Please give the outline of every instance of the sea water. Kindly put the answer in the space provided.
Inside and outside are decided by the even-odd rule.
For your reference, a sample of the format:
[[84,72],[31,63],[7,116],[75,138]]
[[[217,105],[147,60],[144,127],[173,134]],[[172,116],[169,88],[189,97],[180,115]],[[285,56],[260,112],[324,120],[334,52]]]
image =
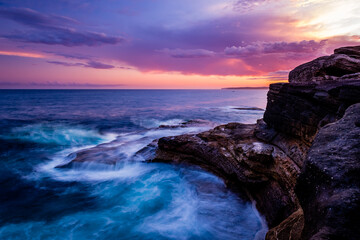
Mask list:
[[[245,110],[251,107],[265,108],[267,90],[256,90],[0,90],[0,239],[189,239],[263,239],[266,225],[252,204],[241,199],[227,188],[221,179],[195,166],[188,166],[145,162],[146,155],[141,158],[135,157],[138,151],[160,137],[205,131],[211,128],[213,124],[197,126],[180,127],[183,122],[195,119],[207,120],[217,124],[232,122],[253,123],[264,115],[262,110]],[[111,154],[116,154],[119,164],[111,165],[92,163],[70,168],[56,168],[57,166],[68,163],[75,152],[113,141],[116,143]],[[241,111],[235,108],[246,108]]]

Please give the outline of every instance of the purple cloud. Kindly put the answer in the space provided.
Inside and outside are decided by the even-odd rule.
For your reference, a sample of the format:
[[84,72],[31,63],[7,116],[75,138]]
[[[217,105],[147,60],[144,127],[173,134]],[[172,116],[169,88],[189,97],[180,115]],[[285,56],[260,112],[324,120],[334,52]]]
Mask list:
[[215,52],[203,49],[178,49],[180,48],[174,49],[170,49],[166,48],[166,49],[159,50],[158,52],[164,53],[171,56],[171,57],[178,58],[196,58],[211,57],[215,55]]
[[257,54],[261,54],[284,53],[310,53],[316,51],[320,49],[325,45],[327,40],[324,40],[317,42],[313,40],[308,41],[304,40],[299,42],[256,42],[252,44],[247,45],[243,47],[242,46],[236,47],[234,46],[230,47],[226,47],[224,51],[226,55],[237,56],[251,56]]
[[271,72],[262,76],[256,77],[248,77],[249,80],[259,80],[276,81],[284,81],[288,80],[288,76],[289,72],[288,70],[279,70],[281,71]]
[[39,43],[51,45],[63,45],[68,47],[79,46],[97,46],[105,44],[116,44],[124,41],[124,39],[120,37],[115,37],[107,36],[106,34],[86,31],[78,31],[71,28],[63,27],[69,24],[73,24],[77,21],[67,17],[54,15],[46,15],[27,8],[0,8],[0,16],[7,19],[10,19],[16,22],[36,29],[30,31],[12,34],[6,34],[1,37],[13,40],[31,43]]
[[88,63],[84,65],[86,67],[98,69],[110,69],[114,68],[114,66],[107,64],[106,64],[99,62],[93,61],[92,61],[88,62]]
[[28,8],[6,8],[2,7],[0,10],[0,14],[3,18],[10,19],[14,21],[31,27],[40,28],[47,28],[45,27],[52,28],[59,24],[61,25],[76,24],[80,23],[76,20],[65,16],[53,15],[49,15],[43,14]]
[[99,69],[110,69],[115,68],[115,66],[94,61],[90,61],[85,64],[83,63],[70,63],[59,61],[47,61],[48,63],[65,66],[70,67],[75,67],[73,66],[80,67],[85,67]]
[[123,39],[118,37],[110,37],[106,35],[101,33],[85,32],[79,32],[75,30],[71,29],[59,28],[43,31],[35,31],[27,32],[19,34],[15,34],[3,35],[2,37],[13,40],[30,43],[38,43],[52,45],[61,45],[69,47],[78,46],[99,46],[105,44],[116,44],[124,41]]
[[82,55],[74,54],[60,53],[48,51],[44,51],[45,53],[49,53],[54,54],[58,56],[59,56],[70,59],[89,60],[91,60],[91,57]]
[[263,4],[272,0],[239,0],[234,3],[233,4],[233,9],[234,11],[243,12],[250,11],[254,9],[254,8]]
[[124,84],[102,84],[82,83],[77,83],[73,82],[69,83],[49,82],[40,83],[34,82],[25,83],[19,82],[0,82],[0,88],[6,89],[7,88],[13,89],[26,88],[56,88],[54,89],[63,88],[93,88],[111,88],[122,87],[127,86]]
[[49,63],[59,65],[70,67],[71,66],[84,66],[84,64],[82,63],[70,63],[59,61],[46,61]]

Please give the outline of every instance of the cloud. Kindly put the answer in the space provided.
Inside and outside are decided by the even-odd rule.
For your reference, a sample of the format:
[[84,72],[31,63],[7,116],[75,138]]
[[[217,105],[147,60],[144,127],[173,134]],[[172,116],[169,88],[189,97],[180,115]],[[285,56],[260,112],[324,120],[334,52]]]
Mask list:
[[133,70],[133,68],[129,67],[120,66],[117,68],[121,69],[126,70]]
[[270,2],[270,0],[239,0],[235,2],[234,2],[232,6],[234,11],[241,12],[245,12],[253,10],[253,9],[262,5],[268,2]]
[[114,68],[114,66],[107,64],[106,64],[99,62],[93,61],[92,61],[88,62],[88,63],[84,65],[86,67],[98,69],[110,69]]
[[0,88],[7,89],[5,88],[14,89],[19,89],[23,88],[27,89],[28,88],[32,89],[41,88],[55,88],[53,89],[69,88],[73,89],[74,88],[116,88],[127,86],[124,84],[102,84],[82,83],[78,83],[72,82],[68,83],[50,82],[39,83],[37,82],[21,83],[23,82],[0,82]]
[[47,28],[45,27],[53,28],[57,23],[62,25],[67,24],[78,24],[79,22],[74,19],[68,17],[56,15],[50,15],[42,14],[38,12],[28,8],[0,8],[0,15],[4,18],[10,19],[17,22],[31,27],[40,28]]
[[[261,59],[251,63],[250,62],[230,60],[231,56],[224,54],[224,49],[229,46],[250,45],[257,41],[268,42],[278,42],[285,38],[281,31],[288,32],[293,29],[292,39],[296,37],[293,24],[290,18],[281,16],[271,16],[263,14],[261,15],[231,15],[218,17],[204,21],[200,21],[185,28],[174,29],[169,27],[158,25],[152,25],[135,29],[138,37],[132,39],[131,45],[125,48],[119,48],[117,53],[111,55],[116,59],[134,67],[143,72],[178,72],[184,74],[215,75],[237,75],[242,76],[252,74],[263,74],[263,67],[259,67],[258,64],[273,64],[274,60],[260,63]],[[279,70],[278,66],[269,71]],[[288,67],[280,66],[280,69],[288,69]],[[237,56],[232,56],[235,58],[241,58]]]
[[61,53],[48,51],[44,51],[44,52],[54,54],[58,56],[59,56],[70,59],[89,60],[91,60],[91,57],[82,55],[74,54]]
[[49,63],[59,65],[70,67],[71,66],[85,66],[85,64],[81,63],[70,63],[59,61],[46,61]]
[[0,55],[11,56],[21,57],[38,58],[44,58],[45,56],[41,54],[29,52],[21,52],[5,51],[0,51]]
[[17,34],[13,34],[3,35],[2,37],[13,40],[30,43],[38,43],[50,45],[61,45],[69,47],[78,46],[99,46],[105,44],[116,44],[122,42],[123,40],[122,38],[114,37],[110,37],[102,33],[84,32],[79,32],[75,30],[71,29],[59,28],[42,31],[34,31]]
[[196,58],[211,57],[215,55],[215,52],[203,49],[178,49],[180,48],[174,49],[170,49],[167,48],[157,51],[163,53],[170,55],[171,57],[178,58]]
[[278,70],[280,71],[272,72],[271,72],[262,76],[254,77],[248,77],[249,80],[258,80],[275,81],[287,81],[288,79],[289,70]]
[[124,41],[124,38],[108,36],[106,34],[86,31],[80,31],[67,27],[67,25],[77,23],[77,21],[68,17],[53,15],[46,15],[30,9],[24,8],[0,8],[0,17],[12,20],[23,25],[33,28],[34,30],[9,34],[4,34],[2,37],[12,40],[31,43],[38,43],[52,45],[61,45],[69,47],[78,46],[98,46],[106,44],[117,44]]
[[[305,7],[299,7],[298,1],[266,0],[230,0],[216,5],[219,11],[214,11],[208,7],[217,1],[200,1],[203,6],[201,11],[197,8],[164,0],[159,0],[157,4],[144,7],[142,1],[131,4],[123,3],[114,7],[112,13],[108,12],[108,5],[97,3],[89,3],[88,16],[68,10],[74,17],[81,15],[81,19],[87,19],[93,23],[94,14],[99,17],[96,28],[117,31],[125,31],[132,41],[125,46],[109,45],[103,48],[81,49],[76,49],[76,53],[71,51],[64,52],[51,45],[51,50],[60,53],[53,60],[65,61],[63,66],[100,67],[107,67],[88,62],[104,59],[124,64],[124,68],[130,66],[142,72],[166,72],[198,75],[239,76],[263,76],[279,70],[291,69],[302,63],[317,57],[331,53],[335,47],[346,45],[353,45],[359,38],[337,37],[326,37],[329,41],[318,41],[322,37],[315,35],[324,23],[309,25],[305,20],[312,20],[312,15],[323,16],[322,12],[313,10],[312,5]],[[1,32],[9,37],[19,41],[28,42],[36,42],[69,46],[93,46],[105,44],[115,44],[123,39],[114,39],[108,43],[103,43],[102,38],[108,39],[107,35],[93,36],[79,27],[87,27],[73,23],[65,17],[46,14],[41,14],[51,12],[52,4],[49,12],[46,7],[41,7],[41,13],[27,9],[1,8],[0,16],[23,25],[17,27],[24,32],[8,32],[5,25]],[[181,11],[173,6],[187,6],[188,11]],[[190,13],[200,18],[185,21]],[[139,16],[131,17],[132,9],[139,12]],[[41,46],[36,49],[49,49],[48,45]],[[240,12],[245,9],[252,9],[244,14]],[[347,27],[339,19],[340,26]],[[115,66],[119,71],[123,67]],[[267,76],[271,79],[278,76]],[[339,21],[336,17],[334,25]],[[329,4],[319,4],[325,7]],[[353,25],[351,21],[346,25]],[[72,30],[72,26],[79,30]],[[311,35],[315,41],[311,41]],[[69,4],[74,4],[69,0]],[[227,10],[222,10],[226,6]],[[26,44],[31,47],[35,46]]]
[[327,40],[324,40],[317,42],[313,40],[308,41],[304,40],[299,42],[257,42],[247,45],[243,47],[242,46],[236,47],[234,46],[230,47],[226,47],[224,51],[226,55],[237,56],[251,56],[257,54],[262,54],[285,53],[309,53],[314,52],[320,49],[325,45]]
[[85,67],[99,69],[110,69],[115,68],[115,66],[94,61],[90,61],[86,63],[71,63],[59,61],[47,61],[48,63],[65,66],[70,67]]

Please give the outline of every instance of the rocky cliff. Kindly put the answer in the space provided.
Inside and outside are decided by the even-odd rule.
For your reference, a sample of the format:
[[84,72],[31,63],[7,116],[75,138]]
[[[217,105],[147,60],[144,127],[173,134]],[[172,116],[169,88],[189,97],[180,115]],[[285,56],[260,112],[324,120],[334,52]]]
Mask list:
[[360,46],[335,49],[333,55],[319,58],[295,68],[289,75],[289,83],[271,84],[268,94],[268,103],[263,119],[252,125],[233,123],[222,125],[204,133],[162,138],[158,141],[156,155],[151,161],[194,164],[201,166],[223,177],[227,183],[242,189],[255,202],[258,209],[265,217],[270,229],[265,238],[270,239],[360,239],[358,212],[359,214],[360,138],[360,104],[355,104],[360,102]]

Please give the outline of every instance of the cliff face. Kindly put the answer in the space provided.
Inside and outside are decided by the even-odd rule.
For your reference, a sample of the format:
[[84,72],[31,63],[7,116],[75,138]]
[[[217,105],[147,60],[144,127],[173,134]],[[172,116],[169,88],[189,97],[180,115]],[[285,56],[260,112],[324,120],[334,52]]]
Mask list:
[[268,93],[268,104],[264,115],[264,119],[253,125],[235,123],[219,126],[209,131],[197,134],[163,138],[159,140],[156,155],[152,161],[177,162],[200,165],[224,178],[228,183],[241,188],[255,201],[258,209],[265,217],[270,228],[266,239],[339,239],[359,239],[360,235],[356,222],[359,208],[359,197],[360,115],[360,104],[353,105],[360,102],[360,46],[336,49],[333,55],[320,58],[295,68],[289,75],[289,83],[272,84]]
[[268,125],[278,131],[300,139],[310,145],[319,129],[328,123],[333,122],[341,118],[347,108],[351,105],[360,101],[360,80],[352,79],[345,81],[324,82],[320,84],[296,84],[280,83],[271,85],[268,94],[268,101],[266,110],[264,116],[264,120]]
[[359,239],[359,235],[360,189],[360,104],[355,104],[348,108],[343,118],[336,122],[327,125],[321,128],[314,141],[307,156],[304,168],[298,180],[296,191],[298,197],[305,214],[305,226],[303,234],[304,239],[312,238],[313,239]]

